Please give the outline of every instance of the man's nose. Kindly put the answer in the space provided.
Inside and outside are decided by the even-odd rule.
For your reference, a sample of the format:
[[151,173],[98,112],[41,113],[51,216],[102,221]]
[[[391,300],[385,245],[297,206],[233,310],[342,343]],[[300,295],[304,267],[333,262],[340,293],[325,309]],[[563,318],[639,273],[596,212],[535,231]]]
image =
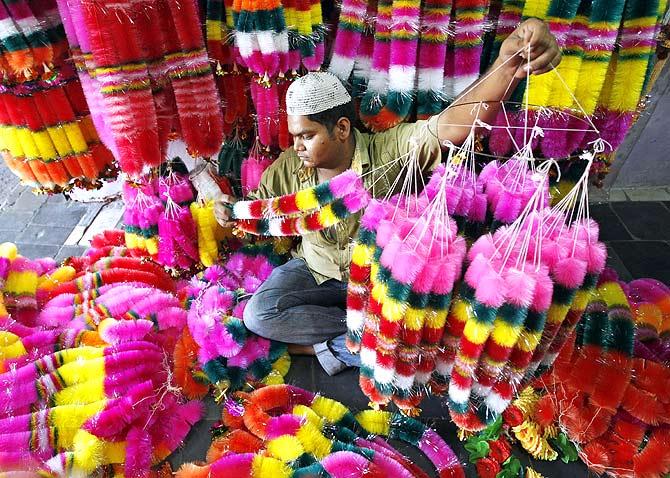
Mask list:
[[294,148],[296,151],[300,151],[304,150],[304,144],[302,140],[298,137],[297,137],[295,138],[294,139]]

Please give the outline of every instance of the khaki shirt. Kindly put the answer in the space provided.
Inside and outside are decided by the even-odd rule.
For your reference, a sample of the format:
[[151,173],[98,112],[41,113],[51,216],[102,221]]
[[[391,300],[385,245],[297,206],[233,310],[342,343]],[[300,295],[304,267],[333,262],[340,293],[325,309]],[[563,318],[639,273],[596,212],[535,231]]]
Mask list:
[[[402,124],[382,133],[366,134],[354,129],[355,141],[355,150],[351,168],[362,174],[364,185],[376,199],[401,191],[407,169],[402,167],[406,162],[406,158],[415,157],[424,179],[441,160],[441,150],[437,134],[437,115],[430,119],[409,124]],[[360,212],[330,228],[304,235],[293,257],[303,257],[318,284],[332,278],[343,282],[348,280],[353,241],[358,231]],[[317,185],[318,177],[305,168],[292,147],[282,153],[279,157],[263,174],[258,189],[249,195],[253,198],[268,198],[289,194]]]

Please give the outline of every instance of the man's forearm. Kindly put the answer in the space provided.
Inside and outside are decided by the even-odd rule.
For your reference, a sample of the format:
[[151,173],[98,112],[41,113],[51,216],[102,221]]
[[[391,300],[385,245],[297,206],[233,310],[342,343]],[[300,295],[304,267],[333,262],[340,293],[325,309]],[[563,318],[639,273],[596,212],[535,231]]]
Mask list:
[[[499,57],[486,74],[475,82],[474,87],[470,86],[448,108],[441,112],[438,121],[438,136],[442,145],[448,140],[457,145],[461,144],[467,137],[475,120],[478,119],[488,124],[492,124],[500,108],[500,102],[508,99],[518,84],[520,80],[515,77],[516,68],[509,65],[504,65]],[[476,106],[480,102],[484,102],[481,107]]]

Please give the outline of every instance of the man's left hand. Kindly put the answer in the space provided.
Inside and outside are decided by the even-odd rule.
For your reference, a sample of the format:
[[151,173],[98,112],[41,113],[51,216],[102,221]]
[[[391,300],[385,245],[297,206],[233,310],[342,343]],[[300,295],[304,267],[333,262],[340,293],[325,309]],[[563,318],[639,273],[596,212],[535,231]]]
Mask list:
[[500,58],[503,62],[510,60],[505,64],[515,69],[515,77],[524,78],[528,73],[537,75],[545,73],[556,67],[561,62],[561,53],[554,35],[550,31],[546,23],[538,19],[532,18],[521,23],[508,38],[501,44]]

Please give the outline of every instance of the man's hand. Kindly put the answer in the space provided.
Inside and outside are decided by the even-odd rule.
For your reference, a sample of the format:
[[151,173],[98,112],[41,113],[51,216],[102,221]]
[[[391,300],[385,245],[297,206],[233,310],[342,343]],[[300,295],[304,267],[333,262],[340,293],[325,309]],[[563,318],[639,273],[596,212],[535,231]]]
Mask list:
[[544,21],[532,18],[525,21],[515,29],[513,33],[502,43],[499,57],[501,61],[510,60],[505,64],[514,69],[516,78],[524,78],[528,73],[537,75],[545,73],[556,67],[561,62],[561,53],[555,38]]
[[233,227],[236,222],[231,220],[232,212],[232,207],[236,200],[235,198],[226,194],[221,193],[219,197],[214,200],[214,214],[217,221],[221,226],[226,227]]
[[222,227],[232,227],[235,223],[231,221],[232,209],[232,205],[236,202],[236,198],[223,193],[216,181],[212,176],[208,165],[198,164],[194,170],[190,175],[190,179],[198,194],[198,200],[203,202],[214,201],[214,214],[217,221]]

